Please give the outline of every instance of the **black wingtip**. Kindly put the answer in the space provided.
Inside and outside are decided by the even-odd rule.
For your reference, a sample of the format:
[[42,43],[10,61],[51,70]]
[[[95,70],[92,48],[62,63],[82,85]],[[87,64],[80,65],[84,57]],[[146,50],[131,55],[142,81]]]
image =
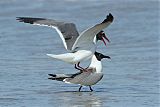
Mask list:
[[56,78],[51,77],[47,79],[53,80],[56,80]]
[[32,24],[37,21],[42,20],[47,20],[43,18],[37,18],[25,17],[16,17],[16,21],[17,20],[20,22],[28,23]]
[[113,16],[110,12],[109,15],[106,16],[106,19],[101,23],[109,22],[113,22],[114,17]]
[[56,75],[54,74],[48,74],[49,76],[56,77]]
[[16,21],[17,19],[20,23],[22,21],[21,18],[22,17],[16,17]]
[[112,22],[114,18],[112,14],[110,12],[108,16],[107,14],[107,18],[109,22],[110,20]]

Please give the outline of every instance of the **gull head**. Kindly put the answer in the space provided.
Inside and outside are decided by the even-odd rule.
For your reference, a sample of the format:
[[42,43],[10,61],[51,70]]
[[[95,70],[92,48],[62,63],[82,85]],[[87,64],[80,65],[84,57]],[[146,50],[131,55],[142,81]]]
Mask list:
[[110,42],[105,33],[103,32],[105,31],[100,31],[96,36],[97,42],[99,40],[103,41],[104,44],[106,45],[105,39],[106,40],[109,42]]
[[95,52],[94,54],[99,62],[100,61],[102,61],[100,60],[104,58],[111,59],[110,56],[103,55],[102,53]]

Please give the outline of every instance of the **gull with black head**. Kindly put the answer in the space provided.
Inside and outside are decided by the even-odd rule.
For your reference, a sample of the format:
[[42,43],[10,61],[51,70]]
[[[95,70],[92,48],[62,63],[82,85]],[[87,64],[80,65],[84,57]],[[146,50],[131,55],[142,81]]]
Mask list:
[[101,60],[104,58],[106,58],[110,59],[110,57],[97,52],[95,52],[91,59],[91,62],[89,66],[86,70],[88,72],[85,72],[81,71],[74,74],[49,74],[50,77],[48,79],[60,81],[67,83],[78,84],[80,85],[79,90],[80,92],[82,87],[83,86],[89,86],[91,92],[92,91],[94,90],[90,87],[93,85],[94,85],[101,80],[103,76],[102,69],[102,64]]

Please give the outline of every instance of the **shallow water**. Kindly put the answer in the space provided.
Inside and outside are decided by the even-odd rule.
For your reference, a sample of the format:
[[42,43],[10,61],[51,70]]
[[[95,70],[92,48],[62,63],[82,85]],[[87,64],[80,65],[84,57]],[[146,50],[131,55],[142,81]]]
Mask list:
[[[97,0],[65,0],[61,1],[55,0],[1,0],[0,3],[0,61],[0,107],[80,107],[158,107],[160,98],[159,95],[159,36],[158,28],[159,20],[159,15],[158,1],[154,0],[118,0],[120,1],[104,0],[101,1]],[[57,54],[66,52],[58,35],[55,30],[50,29],[46,27],[41,27],[20,23],[15,20],[17,16],[26,16],[50,18],[74,22],[80,32],[86,28],[102,21],[109,12],[113,14],[115,18],[114,22],[108,28],[104,30],[111,41],[111,43],[107,45],[107,49],[100,41],[98,44],[98,51],[110,56],[111,56],[112,60],[103,60],[103,67],[104,77],[99,83],[93,86],[94,92],[83,92],[89,90],[88,87],[84,87],[82,92],[77,92],[79,86],[70,84],[65,84],[60,82],[48,80],[48,73],[74,73],[76,72],[71,65],[63,62],[54,60],[46,56],[47,53],[52,53]]]

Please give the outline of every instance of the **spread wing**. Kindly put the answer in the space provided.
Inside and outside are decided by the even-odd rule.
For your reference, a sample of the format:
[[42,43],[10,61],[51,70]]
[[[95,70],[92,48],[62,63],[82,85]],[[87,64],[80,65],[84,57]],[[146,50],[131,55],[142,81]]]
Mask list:
[[78,49],[79,48],[83,49],[83,48],[87,49],[85,48],[91,45],[89,44],[93,44],[93,41],[96,34],[97,34],[103,29],[107,27],[112,23],[114,18],[110,12],[108,16],[107,14],[106,20],[105,18],[103,22],[92,27],[87,29],[88,30],[84,30],[76,40],[72,48],[72,50]]
[[29,23],[35,25],[46,26],[54,28],[58,33],[59,34],[61,39],[62,39],[64,46],[67,50],[71,50],[73,45],[74,44],[76,40],[79,35],[79,34],[74,23],[69,23],[55,20],[49,19],[39,18],[23,17],[17,17],[17,20],[19,20],[19,22]]

